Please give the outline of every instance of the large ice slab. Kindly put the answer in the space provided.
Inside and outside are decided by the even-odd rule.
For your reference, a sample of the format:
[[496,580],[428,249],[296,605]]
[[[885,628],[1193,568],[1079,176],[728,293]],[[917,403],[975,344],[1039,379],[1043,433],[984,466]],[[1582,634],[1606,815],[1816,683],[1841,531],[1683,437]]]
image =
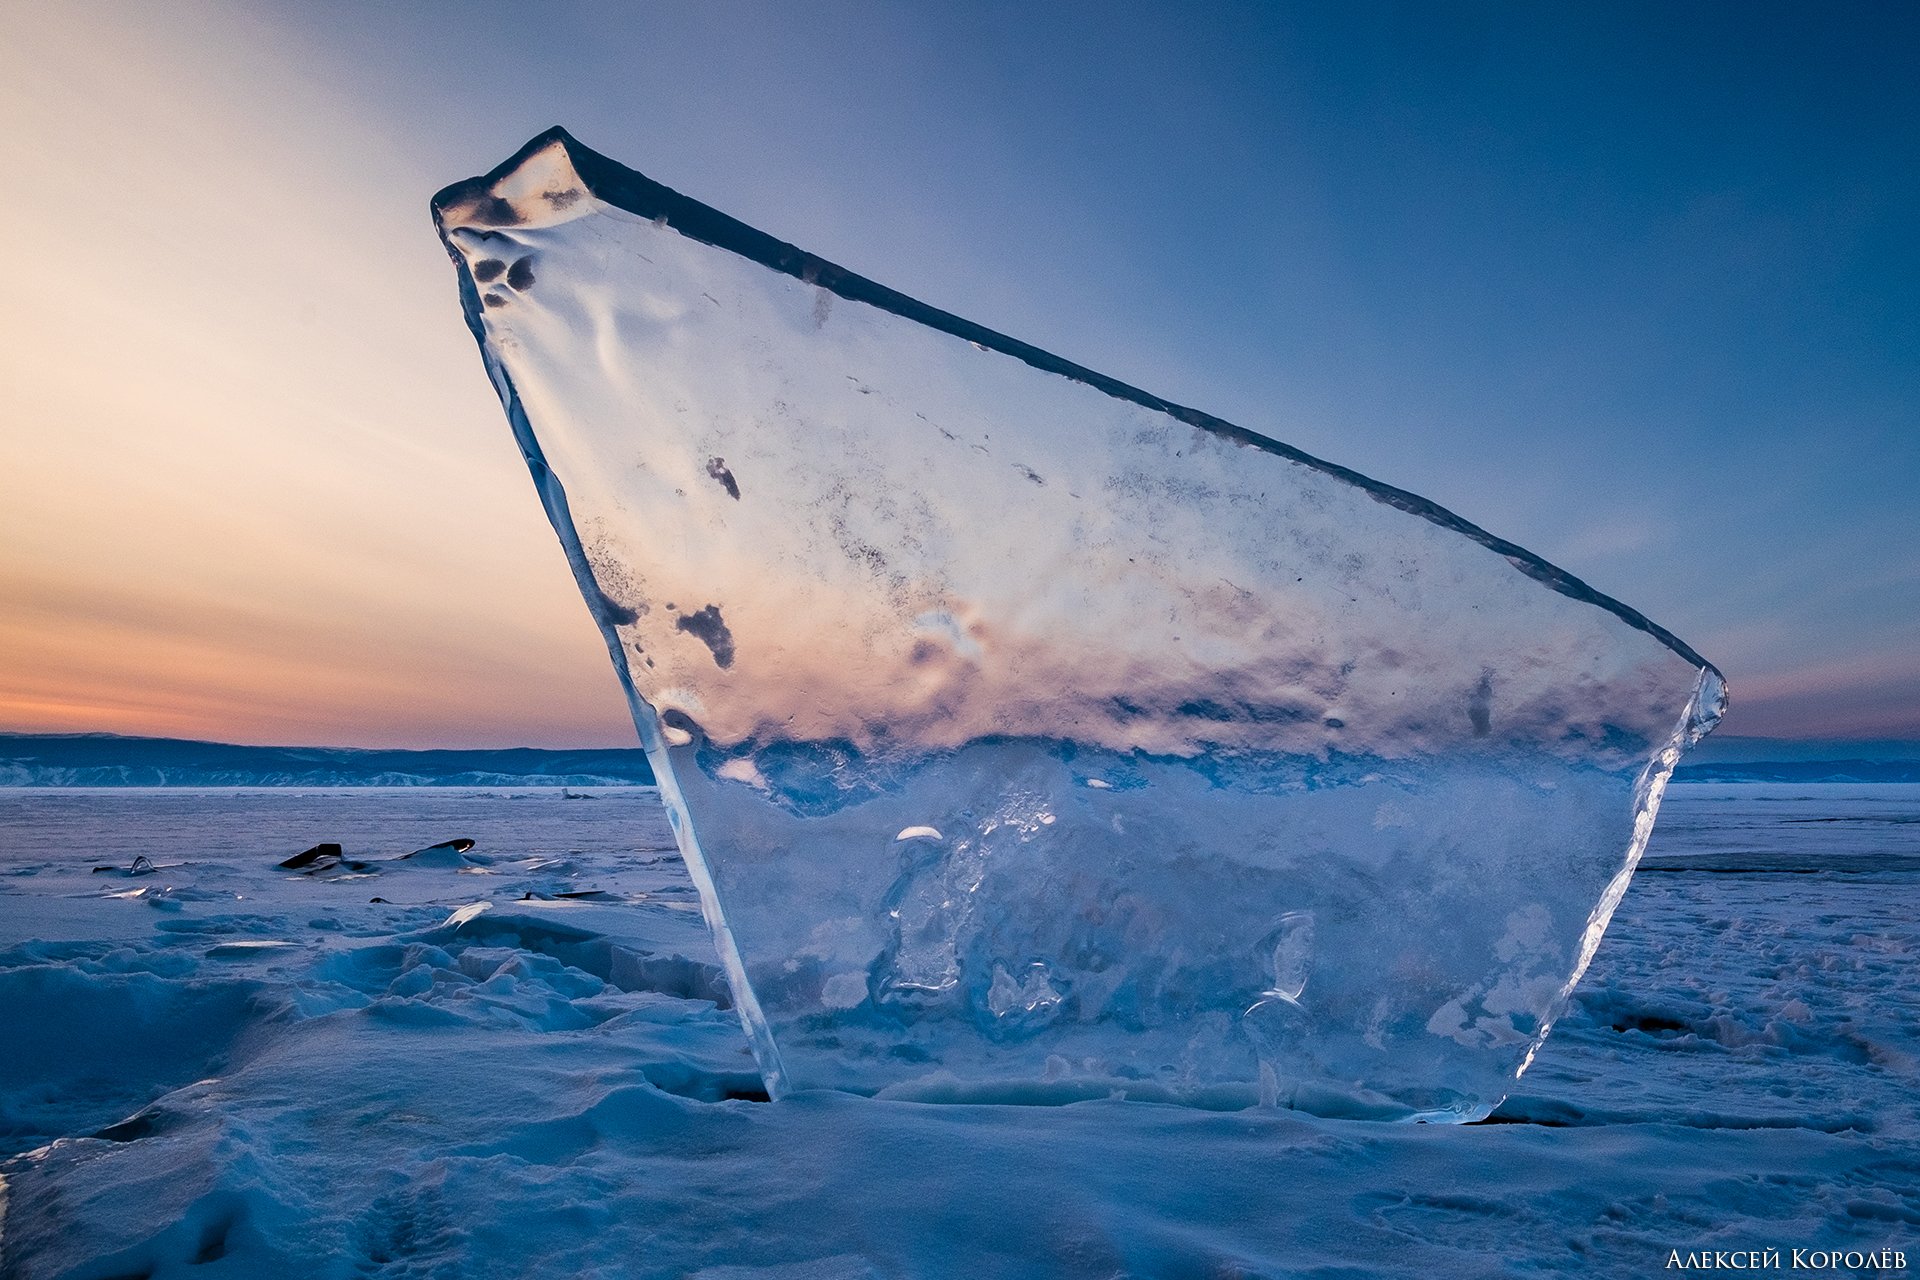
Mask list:
[[779,241],[613,163],[555,129],[491,174],[443,190],[433,205],[487,369],[625,687],[770,1092],[826,1087],[918,1097],[1132,1096],[1467,1118],[1488,1112],[1531,1058],[1588,962],[1641,854],[1672,765],[1722,714],[1724,687],[1712,665],[1636,612],[1431,503],[931,308]]

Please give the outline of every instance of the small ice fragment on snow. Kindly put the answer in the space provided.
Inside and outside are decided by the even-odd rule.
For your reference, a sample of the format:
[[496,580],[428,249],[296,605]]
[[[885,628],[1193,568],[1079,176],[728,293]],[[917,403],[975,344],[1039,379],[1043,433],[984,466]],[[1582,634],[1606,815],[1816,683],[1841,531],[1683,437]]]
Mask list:
[[403,855],[394,861],[407,862],[418,867],[457,868],[464,869],[469,865],[464,854],[474,847],[475,841],[470,838],[460,837],[437,843]]
[[465,854],[475,847],[476,840],[466,837],[456,837],[430,845],[401,856],[407,859],[414,858],[444,850],[450,850],[455,853]]
[[921,825],[917,825],[902,828],[893,839],[897,842],[920,840],[927,840],[938,841],[944,839],[938,829],[931,826]]
[[299,948],[299,944],[291,941],[265,939],[226,941],[208,949],[207,956],[216,959],[234,959],[249,958],[260,954]]
[[[149,886],[140,889],[111,892],[103,896],[113,898],[143,902],[157,909],[165,911],[179,911],[182,907],[182,897],[170,886]],[[207,894],[194,894],[194,898],[204,898]]]
[[343,856],[343,849],[339,843],[320,843],[294,855],[277,864],[282,869],[301,869],[326,860],[339,861]]
[[459,927],[476,918],[483,913],[491,909],[492,903],[488,901],[479,901],[461,907],[452,912],[442,927]]
[[171,869],[185,864],[181,863],[156,864],[145,855],[137,855],[125,868],[115,864],[96,865],[92,869],[93,874],[108,873],[118,873],[128,877],[135,877],[154,873],[163,869]]

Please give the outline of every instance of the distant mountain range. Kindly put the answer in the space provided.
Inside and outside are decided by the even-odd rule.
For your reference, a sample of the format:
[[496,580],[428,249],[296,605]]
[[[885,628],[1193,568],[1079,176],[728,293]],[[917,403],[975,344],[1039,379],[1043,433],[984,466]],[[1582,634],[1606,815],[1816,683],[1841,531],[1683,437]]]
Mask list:
[[[462,750],[386,750],[319,747],[268,747],[104,734],[0,734],[0,786],[459,786],[466,787],[651,785],[655,778],[640,748],[561,750],[526,748]],[[1679,782],[1817,782],[1920,783],[1920,740],[1794,740],[1714,736],[1691,752],[1674,777]]]
[[1920,783],[1920,741],[1891,739],[1871,740],[1812,739],[1797,740],[1711,735],[1688,754],[1674,776],[1675,782],[1819,782]]
[[0,734],[0,787],[43,786],[323,787],[344,786],[576,787],[653,784],[654,777],[641,748],[554,750],[527,748],[467,750],[389,750],[316,747],[268,747],[106,734]]

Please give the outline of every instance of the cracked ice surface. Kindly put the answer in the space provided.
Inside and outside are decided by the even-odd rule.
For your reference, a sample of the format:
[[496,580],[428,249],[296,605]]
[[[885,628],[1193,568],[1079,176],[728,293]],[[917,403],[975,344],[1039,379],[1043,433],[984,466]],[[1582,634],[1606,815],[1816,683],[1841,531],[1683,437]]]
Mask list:
[[1640,855],[1672,764],[1722,713],[1719,673],[1666,631],[1533,556],[1426,502],[907,299],[650,182],[552,131],[492,174],[442,191],[434,207],[486,365],[623,681],[770,1092],[825,1086],[910,1097],[1161,1097],[1220,1107],[1263,1102],[1366,1114],[1485,1115],[1526,1066],[1587,963]]

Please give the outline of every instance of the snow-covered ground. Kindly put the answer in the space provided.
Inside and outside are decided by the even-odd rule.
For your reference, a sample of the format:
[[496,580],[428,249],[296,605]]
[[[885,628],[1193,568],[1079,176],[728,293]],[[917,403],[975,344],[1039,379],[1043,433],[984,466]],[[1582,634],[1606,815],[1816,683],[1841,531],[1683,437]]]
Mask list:
[[[0,791],[0,1158],[0,1274],[9,1277],[684,1277],[833,1280],[843,1277],[1651,1275],[1715,1250],[1829,1251],[1899,1250],[1920,1270],[1920,786],[1701,786],[1673,788],[1652,849],[1570,1011],[1494,1123],[1464,1127],[1388,1125],[1271,1110],[1219,1114],[1124,1101],[1051,1106],[924,1105],[815,1094],[768,1105],[718,980],[695,902],[651,790],[605,791],[572,803],[548,791]],[[321,840],[372,866],[299,875],[274,863]],[[386,861],[456,835],[478,841],[470,854]],[[163,866],[149,875],[92,872],[139,855]]]

